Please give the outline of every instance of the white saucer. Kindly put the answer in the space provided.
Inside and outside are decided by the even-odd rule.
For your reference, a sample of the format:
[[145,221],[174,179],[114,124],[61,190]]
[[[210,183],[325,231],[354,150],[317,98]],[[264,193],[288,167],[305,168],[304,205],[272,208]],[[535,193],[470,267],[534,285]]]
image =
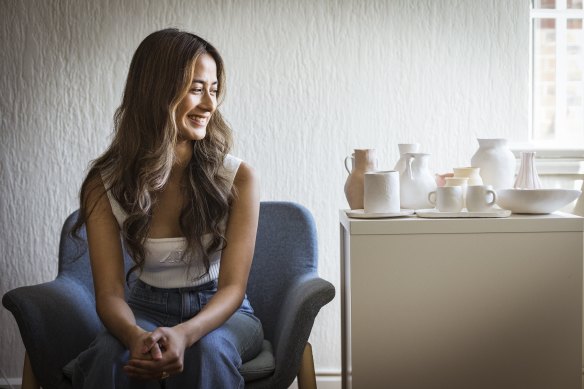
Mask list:
[[503,209],[494,209],[488,212],[469,212],[465,210],[458,212],[441,212],[436,209],[417,209],[416,212],[417,216],[423,218],[502,218],[507,217],[511,215],[511,211]]
[[354,210],[347,210],[345,211],[348,217],[353,218],[368,219],[387,218],[391,218],[409,216],[414,214],[416,212],[412,209],[401,209],[400,212],[392,213],[365,213],[363,209],[356,209]]

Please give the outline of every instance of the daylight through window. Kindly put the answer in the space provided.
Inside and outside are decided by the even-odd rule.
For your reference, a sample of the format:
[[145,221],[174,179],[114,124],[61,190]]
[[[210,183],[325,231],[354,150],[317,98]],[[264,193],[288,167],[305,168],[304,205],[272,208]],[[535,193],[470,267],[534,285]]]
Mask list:
[[532,47],[531,51],[532,83],[531,96],[532,114],[531,138],[535,143],[559,146],[584,147],[584,30],[583,23],[584,17],[583,0],[532,0],[531,21]]

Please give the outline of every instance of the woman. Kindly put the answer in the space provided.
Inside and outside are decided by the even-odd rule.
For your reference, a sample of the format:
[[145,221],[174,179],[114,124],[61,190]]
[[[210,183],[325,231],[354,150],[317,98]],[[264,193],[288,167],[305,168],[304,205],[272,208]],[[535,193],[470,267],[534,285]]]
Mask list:
[[[171,28],[151,34],[140,44],[131,62],[122,102],[115,115],[115,136],[108,150],[93,163],[81,189],[80,215],[75,231],[85,223],[94,282],[97,311],[106,329],[76,360],[73,387],[94,388],[159,387],[159,380],[164,379],[167,388],[242,388],[245,384],[237,368],[260,351],[263,334],[261,326],[244,294],[254,251],[259,209],[259,184],[254,172],[247,164],[228,154],[231,144],[231,131],[216,108],[225,90],[223,62],[217,50],[206,41],[192,34]],[[132,273],[138,276],[127,302],[124,297],[124,284]],[[136,265],[125,276],[122,244]]]

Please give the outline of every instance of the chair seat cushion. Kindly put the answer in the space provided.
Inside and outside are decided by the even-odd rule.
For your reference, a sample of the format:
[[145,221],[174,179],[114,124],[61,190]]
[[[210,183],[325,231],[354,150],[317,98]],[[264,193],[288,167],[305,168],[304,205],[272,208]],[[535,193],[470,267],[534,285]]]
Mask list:
[[[239,370],[243,377],[246,383],[269,376],[275,371],[275,361],[271,344],[268,340],[263,340],[262,349],[258,355],[253,359],[246,362],[241,366]],[[62,368],[63,373],[70,381],[72,378],[76,362],[75,358]]]
[[76,358],[72,360],[66,365],[62,368],[62,371],[65,376],[66,377],[70,380],[72,379],[77,359]]
[[239,370],[243,377],[246,383],[269,376],[275,371],[275,361],[271,343],[267,340],[264,339],[262,345],[262,349],[258,355],[253,359],[246,362],[239,368]]

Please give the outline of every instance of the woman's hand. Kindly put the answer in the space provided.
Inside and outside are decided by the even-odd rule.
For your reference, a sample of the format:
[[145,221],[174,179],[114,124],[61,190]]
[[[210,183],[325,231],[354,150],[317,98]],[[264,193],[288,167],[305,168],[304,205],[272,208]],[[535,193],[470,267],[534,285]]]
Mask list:
[[[148,360],[157,361],[162,358],[162,354],[160,348],[157,344],[152,347],[147,348],[146,345],[149,344],[149,339],[152,333],[140,329],[132,334],[127,344],[130,354],[130,360]],[[124,369],[129,376],[140,379],[155,379],[160,377],[149,371],[143,371],[138,369],[134,370],[128,369],[126,365]]]
[[153,346],[150,346],[150,341],[151,333],[141,329],[138,333],[134,335],[130,342],[129,346],[130,354],[130,359],[153,360],[160,360],[162,356],[160,349],[157,344]]
[[136,347],[132,346],[130,359],[124,370],[130,377],[141,379],[152,380],[165,378],[172,374],[176,374],[183,371],[184,353],[187,346],[187,338],[178,326],[173,328],[165,327],[160,327],[156,329],[151,333],[147,333],[136,343]]

